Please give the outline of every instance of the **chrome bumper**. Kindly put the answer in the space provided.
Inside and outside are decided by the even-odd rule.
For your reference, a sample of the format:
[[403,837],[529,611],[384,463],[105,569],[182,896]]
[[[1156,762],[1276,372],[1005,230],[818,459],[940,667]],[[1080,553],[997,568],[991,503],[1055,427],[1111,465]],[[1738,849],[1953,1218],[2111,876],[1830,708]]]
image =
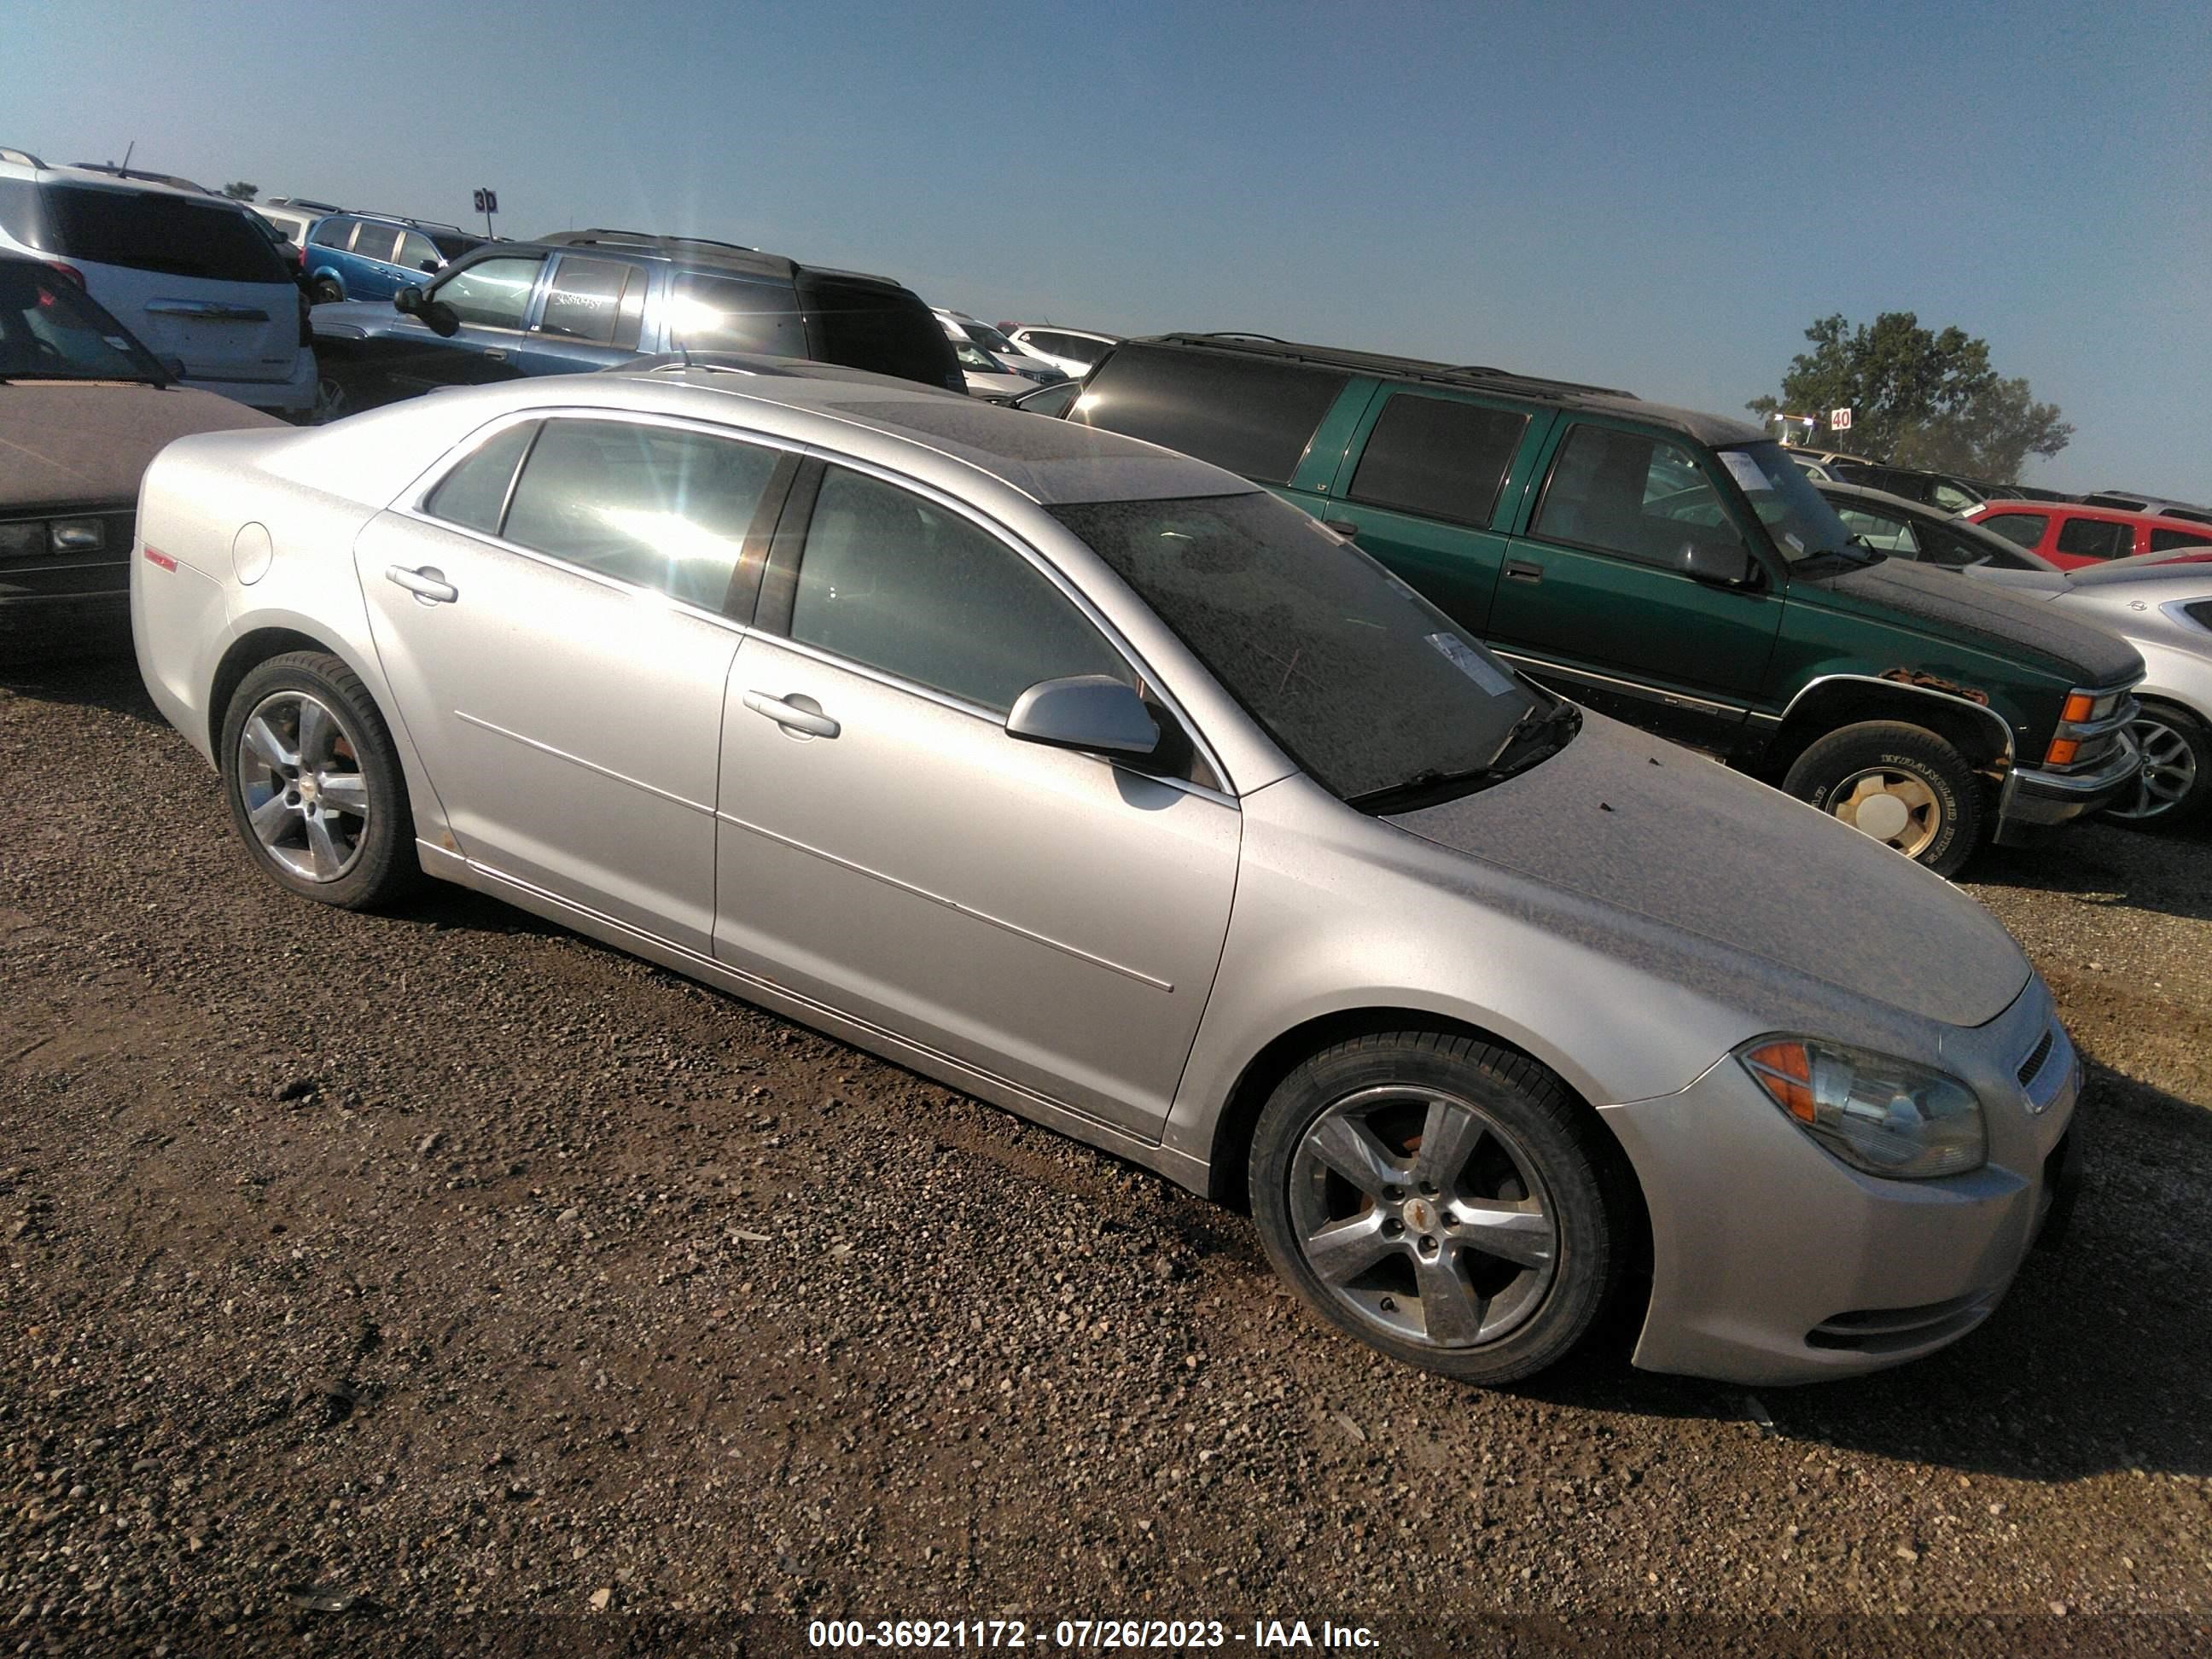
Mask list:
[[2091,771],[2072,773],[2018,767],[2008,775],[2001,793],[1995,839],[2002,845],[2013,841],[2016,830],[2063,823],[2100,809],[2120,794],[2135,779],[2142,764],[2140,750],[2130,733],[2120,730],[2112,757]]

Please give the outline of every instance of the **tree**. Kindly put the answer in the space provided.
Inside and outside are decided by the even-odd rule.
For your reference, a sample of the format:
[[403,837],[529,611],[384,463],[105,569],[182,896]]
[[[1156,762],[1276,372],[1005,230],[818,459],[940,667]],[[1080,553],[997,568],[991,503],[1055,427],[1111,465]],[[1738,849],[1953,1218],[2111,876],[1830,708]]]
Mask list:
[[1952,325],[1935,333],[1920,326],[1914,313],[1881,313],[1871,325],[1852,325],[1839,313],[1819,319],[1804,331],[1814,349],[1796,356],[1783,380],[1781,398],[1759,397],[1747,406],[1762,416],[1781,410],[1820,415],[1842,406],[1853,409],[1852,427],[1837,438],[1840,445],[1894,465],[1952,472],[2000,483],[2013,483],[2028,455],[2054,456],[2065,447],[2075,430],[2055,404],[2034,402],[2027,379],[2002,379],[1990,366],[1987,343]]
[[224,185],[221,193],[229,198],[241,202],[252,203],[258,197],[258,185],[246,181],[235,181]]

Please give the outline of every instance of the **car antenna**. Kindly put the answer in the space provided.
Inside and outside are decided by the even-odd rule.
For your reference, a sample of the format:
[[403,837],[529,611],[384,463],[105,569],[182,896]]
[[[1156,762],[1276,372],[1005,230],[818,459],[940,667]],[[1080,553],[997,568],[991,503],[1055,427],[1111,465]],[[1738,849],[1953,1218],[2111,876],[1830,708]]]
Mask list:
[[132,152],[135,149],[135,138],[127,143],[125,155],[118,170],[120,176],[127,179],[131,176],[129,171],[129,161]]

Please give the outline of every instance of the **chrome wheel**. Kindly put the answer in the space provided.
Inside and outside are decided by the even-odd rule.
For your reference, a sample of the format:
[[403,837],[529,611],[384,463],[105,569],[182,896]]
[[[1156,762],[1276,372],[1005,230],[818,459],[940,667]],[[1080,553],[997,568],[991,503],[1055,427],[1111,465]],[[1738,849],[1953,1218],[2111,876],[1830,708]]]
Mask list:
[[343,878],[359,860],[370,826],[371,804],[354,736],[331,707],[308,693],[289,690],[274,692],[252,708],[240,732],[236,758],[238,785],[248,823],[264,852],[283,869],[305,880],[326,884]]
[[1386,1086],[1362,1090],[1328,1104],[1305,1131],[1292,1153],[1289,1181],[1291,1219],[1302,1255],[1328,1295],[1361,1321],[1401,1339],[1440,1348],[1468,1348],[1494,1342],[1520,1326],[1539,1308],[1558,1274],[1559,1240],[1551,1198],[1527,1147],[1495,1117],[1462,1097],[1424,1087]]
[[1936,838],[1943,825],[1942,806],[1928,783],[1907,770],[1876,766],[1843,779],[1828,799],[1831,814],[1909,857],[1917,858]]
[[2184,803],[2197,787],[2199,772],[2197,757],[2186,736],[2158,714],[2145,711],[2127,728],[2142,751],[2142,767],[2128,796],[2106,809],[2110,817],[2126,821],[2142,821],[2162,817]]

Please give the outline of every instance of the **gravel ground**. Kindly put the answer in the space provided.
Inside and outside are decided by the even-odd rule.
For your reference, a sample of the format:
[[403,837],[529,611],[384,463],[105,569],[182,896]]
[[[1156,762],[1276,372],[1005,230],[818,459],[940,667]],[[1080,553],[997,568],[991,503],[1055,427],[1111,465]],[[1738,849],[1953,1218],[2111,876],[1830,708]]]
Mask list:
[[[385,917],[331,914],[281,895],[234,848],[211,773],[153,711],[126,662],[28,671],[0,696],[0,1619],[8,1643],[151,1642],[176,1628],[392,1651],[376,1620],[306,1610],[287,1593],[313,1586],[401,1620],[515,1613],[577,1617],[562,1647],[624,1613],[1305,1617],[1419,1626],[1498,1615],[1677,1615],[1717,1642],[1723,1614],[1960,1616],[2001,1650],[2179,1650],[2212,1620],[2212,896],[2205,841],[2083,826],[2039,852],[1988,854],[1970,883],[2039,962],[2090,1062],[2091,1176],[2066,1247],[2038,1254],[1998,1316],[1943,1356],[1864,1381],[1762,1393],[1634,1373],[1602,1354],[1530,1388],[1485,1394],[1394,1365],[1322,1329],[1275,1287],[1247,1223],[1134,1170],[738,1002],[455,889]],[[1854,1617],[1857,1644],[1912,1651],[1927,1626]],[[1498,1629],[1539,1651],[1541,1619]]]

